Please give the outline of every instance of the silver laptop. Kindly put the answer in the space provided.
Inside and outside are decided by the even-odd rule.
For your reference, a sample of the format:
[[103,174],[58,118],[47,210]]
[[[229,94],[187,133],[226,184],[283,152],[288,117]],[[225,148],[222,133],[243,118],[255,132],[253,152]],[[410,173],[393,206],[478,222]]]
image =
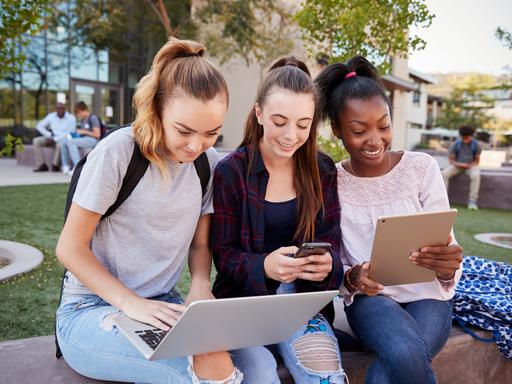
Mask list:
[[139,322],[124,315],[115,319],[115,324],[143,355],[150,360],[169,359],[181,356],[194,355],[218,351],[227,351],[251,346],[275,344],[287,339],[340,293],[336,291],[313,292],[198,301],[192,303],[168,332],[160,330],[150,325]]

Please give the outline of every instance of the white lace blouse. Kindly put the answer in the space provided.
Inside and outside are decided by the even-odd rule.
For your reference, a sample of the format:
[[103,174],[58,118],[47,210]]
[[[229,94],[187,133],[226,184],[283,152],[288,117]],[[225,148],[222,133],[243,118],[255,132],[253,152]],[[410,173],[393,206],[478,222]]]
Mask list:
[[[341,163],[337,163],[338,177],[338,190],[341,208],[341,226],[343,243],[346,251],[342,257],[345,270],[354,265],[369,261],[377,220],[380,216],[428,211],[436,211],[449,209],[449,202],[441,173],[437,162],[429,154],[405,151],[399,163],[389,172],[383,176],[366,178],[353,176],[342,167]],[[434,282],[391,286],[385,287],[382,293],[401,303],[425,299],[447,300],[453,297],[455,284],[460,278],[461,271],[459,268],[453,281],[441,283],[437,278]],[[342,292],[346,306],[351,304],[353,297],[343,286]]]

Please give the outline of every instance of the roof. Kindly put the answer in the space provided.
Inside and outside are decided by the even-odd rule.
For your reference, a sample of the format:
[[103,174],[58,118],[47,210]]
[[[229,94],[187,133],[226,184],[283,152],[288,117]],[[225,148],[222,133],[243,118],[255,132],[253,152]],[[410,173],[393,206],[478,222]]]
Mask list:
[[413,91],[418,89],[418,85],[412,82],[398,77],[390,74],[382,76],[382,80],[386,88],[391,91],[395,90],[408,91]]
[[422,73],[411,68],[408,69],[409,75],[414,79],[427,84],[435,84],[437,83],[437,79],[433,76],[425,74]]

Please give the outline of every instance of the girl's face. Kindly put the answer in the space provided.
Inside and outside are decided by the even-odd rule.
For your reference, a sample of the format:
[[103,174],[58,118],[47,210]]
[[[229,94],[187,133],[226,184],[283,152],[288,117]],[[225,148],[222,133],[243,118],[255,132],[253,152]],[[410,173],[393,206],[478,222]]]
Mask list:
[[165,139],[165,144],[171,155],[171,159],[177,162],[192,162],[202,153],[214,144],[219,134],[222,127],[227,109],[227,102],[224,95],[218,95],[213,99],[205,102],[188,95],[180,95],[169,100],[163,109],[162,114],[162,121]]
[[296,93],[279,88],[269,92],[263,106],[256,104],[255,110],[259,124],[263,126],[263,136],[260,142],[260,149],[265,155],[275,159],[281,158],[286,159],[291,159],[294,153],[308,140],[314,116],[315,108],[315,103],[313,95],[309,94]]
[[369,99],[355,99],[349,100],[344,111],[339,115],[338,126],[334,129],[334,133],[341,138],[346,149],[350,153],[352,164],[361,170],[369,170],[382,164],[392,140],[392,135],[391,118],[388,103],[380,96],[375,96]]

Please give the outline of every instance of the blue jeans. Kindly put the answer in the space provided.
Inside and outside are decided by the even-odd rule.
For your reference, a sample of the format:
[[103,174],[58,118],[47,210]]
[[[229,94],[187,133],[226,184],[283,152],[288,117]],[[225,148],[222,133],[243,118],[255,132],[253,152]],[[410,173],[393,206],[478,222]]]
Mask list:
[[447,341],[451,329],[452,319],[452,301],[422,300],[401,304],[388,297],[380,295],[376,296],[356,295],[353,304],[345,308],[349,324],[354,333],[365,346],[375,352],[377,356],[367,373],[365,383],[370,384],[404,383],[411,384],[426,384],[437,383],[431,364],[432,359],[441,349]]
[[[82,375],[100,380],[121,381],[143,383],[175,383],[184,384],[215,383],[224,381],[200,380],[193,372],[190,362],[190,357],[182,357],[173,359],[152,361],[146,360],[143,356],[112,323],[113,318],[118,314],[118,310],[107,303],[96,295],[70,295],[64,294],[57,313],[57,338],[65,360],[73,369]],[[240,370],[244,375],[244,383],[279,383],[276,368],[276,363],[271,353],[265,347],[252,347],[231,352],[234,364],[238,369],[228,383],[239,383],[241,378]],[[177,292],[173,291],[169,294],[159,296],[152,299],[175,303],[183,303],[182,298]]]
[[76,165],[82,157],[80,153],[79,148],[94,148],[97,143],[98,143],[98,139],[91,137],[81,137],[77,138],[72,138],[61,141],[61,160],[62,166],[68,166],[72,168],[76,166]]
[[[345,383],[345,374],[342,368],[341,361],[341,355],[336,337],[331,326],[322,314],[317,314],[296,332],[287,340],[276,345],[277,351],[282,358],[285,365],[296,383],[310,384],[332,384]],[[281,283],[276,292],[278,294],[295,293],[295,283]],[[329,363],[338,368],[331,370],[319,369],[315,364]]]

